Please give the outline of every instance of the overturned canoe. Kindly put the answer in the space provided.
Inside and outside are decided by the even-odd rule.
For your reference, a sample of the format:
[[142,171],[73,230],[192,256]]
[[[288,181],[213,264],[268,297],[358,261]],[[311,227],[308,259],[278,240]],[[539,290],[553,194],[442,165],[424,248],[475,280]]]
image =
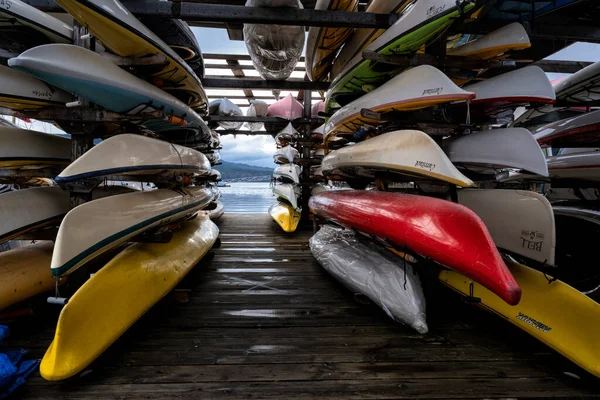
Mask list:
[[573,181],[583,185],[586,182],[600,182],[600,149],[589,149],[589,151],[561,154],[547,158],[549,174],[552,180],[552,186],[560,187],[557,181]]
[[54,276],[67,275],[97,256],[145,231],[175,221],[204,208],[212,201],[212,193],[206,188],[189,187],[178,190],[164,189],[114,196],[85,203],[71,210],[64,218],[60,226],[52,259],[51,271]]
[[562,80],[554,85],[558,104],[564,106],[586,106],[597,105],[600,100],[600,62],[596,62],[578,71],[574,74]]
[[575,148],[600,147],[600,135],[597,133],[600,132],[600,110],[598,110],[551,123],[538,128],[532,132],[535,138],[542,147],[565,148]]
[[273,220],[281,227],[283,231],[288,233],[295,232],[298,226],[301,216],[301,212],[293,208],[291,205],[284,201],[278,201],[269,208],[269,213]]
[[208,159],[200,152],[192,149],[151,138],[132,134],[122,134],[107,139],[96,145],[66,168],[55,180],[61,186],[74,182],[85,180],[91,182],[91,186],[94,186],[107,176],[115,175],[140,176],[136,178],[151,182],[154,177],[170,178],[174,179],[178,176],[193,175],[191,174],[207,175],[211,168]]
[[194,219],[183,223],[182,227],[173,232],[173,237],[169,243],[136,243],[124,250],[109,262],[80,287],[61,311],[58,321],[54,339],[46,352],[40,366],[41,375],[46,379],[53,381],[65,379],[80,372],[99,356],[137,320],[179,283],[204,256],[216,241],[219,231],[206,215],[200,215]]
[[523,50],[532,46],[528,35],[522,24],[514,22],[465,44],[448,50],[446,55],[455,56],[459,56],[484,60],[495,58],[509,51],[514,51]]
[[548,169],[545,156],[538,144],[529,131],[523,128],[504,128],[476,132],[466,135],[453,137],[442,142],[442,147],[450,160],[467,174],[471,172],[484,175],[495,174],[500,170],[509,168],[543,176],[548,176]]
[[514,305],[519,303],[521,290],[504,263],[485,225],[474,212],[463,206],[449,201],[423,196],[371,191],[353,190],[351,191],[332,191],[312,196],[309,202],[310,210],[320,217],[374,236],[386,239],[395,246],[408,249],[468,276],[494,292],[509,304]]
[[73,99],[71,94],[55,87],[26,73],[12,69],[6,66],[0,65],[0,106],[13,110],[19,110],[34,109],[52,106],[64,107],[66,103],[71,102]]
[[[70,163],[71,159],[71,141],[67,138],[57,135],[50,134],[24,129],[8,127],[0,127],[0,168],[7,169],[39,169],[51,167],[59,168],[59,171]],[[52,178],[55,176],[48,176]]]
[[322,168],[325,175],[334,174],[338,171],[343,171],[346,176],[373,178],[378,174],[392,174],[390,179],[399,178],[404,174],[403,180],[428,179],[438,180],[465,187],[475,185],[472,181],[461,173],[452,163],[437,144],[424,132],[413,130],[405,130],[386,133],[356,144],[336,150],[330,153],[323,159]]

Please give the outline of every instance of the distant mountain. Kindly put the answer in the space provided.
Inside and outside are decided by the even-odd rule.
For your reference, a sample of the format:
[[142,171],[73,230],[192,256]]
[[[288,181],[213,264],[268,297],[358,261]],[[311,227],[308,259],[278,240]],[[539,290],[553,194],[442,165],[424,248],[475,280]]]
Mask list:
[[269,182],[274,168],[259,167],[241,163],[222,161],[222,165],[217,166],[214,168],[221,172],[222,180],[225,182]]

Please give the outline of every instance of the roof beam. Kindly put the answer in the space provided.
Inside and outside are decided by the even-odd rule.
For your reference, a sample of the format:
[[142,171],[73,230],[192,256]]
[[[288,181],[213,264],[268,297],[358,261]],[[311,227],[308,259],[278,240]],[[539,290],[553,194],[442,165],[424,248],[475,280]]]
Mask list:
[[243,79],[237,78],[214,76],[207,76],[202,81],[204,88],[221,89],[261,89],[300,90],[311,90],[316,91],[329,89],[330,82],[314,82],[295,79],[289,79],[284,81],[268,80],[264,80],[260,78],[247,77]]

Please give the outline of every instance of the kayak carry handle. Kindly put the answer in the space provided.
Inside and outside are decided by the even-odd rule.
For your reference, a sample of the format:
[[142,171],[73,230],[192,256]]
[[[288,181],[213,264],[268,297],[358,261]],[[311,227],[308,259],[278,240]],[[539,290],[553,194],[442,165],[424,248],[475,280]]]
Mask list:
[[68,298],[58,297],[48,297],[47,299],[47,303],[50,304],[54,304],[64,306],[68,303]]

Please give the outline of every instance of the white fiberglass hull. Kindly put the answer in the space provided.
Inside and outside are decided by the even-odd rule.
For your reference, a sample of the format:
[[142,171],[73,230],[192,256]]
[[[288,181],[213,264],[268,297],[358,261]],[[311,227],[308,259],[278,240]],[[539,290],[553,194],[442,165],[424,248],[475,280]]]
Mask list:
[[296,184],[300,184],[301,167],[297,165],[293,164],[283,164],[276,167],[273,173],[273,177],[277,179],[284,179],[292,182]]
[[283,183],[277,182],[274,187],[273,190],[274,195],[287,201],[294,209],[298,209],[298,201],[299,191],[298,187],[292,184],[287,183]]

